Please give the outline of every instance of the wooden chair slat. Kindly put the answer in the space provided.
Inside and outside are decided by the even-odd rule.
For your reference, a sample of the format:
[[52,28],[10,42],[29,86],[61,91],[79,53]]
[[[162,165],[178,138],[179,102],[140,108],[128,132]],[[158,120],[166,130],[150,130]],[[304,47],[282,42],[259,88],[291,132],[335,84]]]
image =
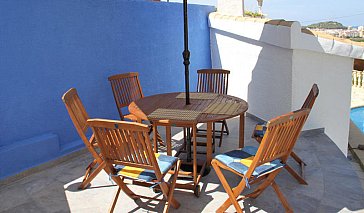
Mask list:
[[116,154],[115,158],[119,159],[123,159],[124,157],[123,153],[122,146],[119,135],[121,130],[114,130],[113,134],[114,142],[116,146],[115,148],[116,150]]
[[[311,110],[319,94],[319,89],[317,85],[318,84],[313,84],[301,108],[302,109],[306,108]],[[299,183],[303,184],[307,184],[308,183],[304,180],[303,175],[304,171],[303,170],[304,166],[306,165],[301,158],[300,159],[296,153],[292,151],[291,155],[296,162],[300,165],[301,171],[301,175],[300,175],[293,170],[292,168],[288,168],[286,167],[288,172],[295,178],[296,178]],[[255,135],[253,131],[252,138],[256,139],[257,142],[261,142],[262,141],[262,137],[258,136]]]
[[[89,119],[87,123],[91,127],[100,146],[100,150],[105,160],[104,162],[109,171],[113,171],[112,176],[119,187],[112,203],[111,212],[112,212],[116,204],[120,190],[123,190],[127,195],[133,199],[139,198],[139,196],[133,193],[124,182],[124,177],[134,178],[138,179],[140,174],[136,173],[137,177],[127,175],[124,170],[119,171],[117,175],[113,164],[117,165],[126,166],[141,169],[136,171],[150,170],[154,171],[155,177],[147,183],[143,182],[145,186],[150,186],[153,184],[158,183],[166,201],[164,212],[168,211],[170,205],[177,209],[180,205],[173,197],[173,192],[180,165],[181,164],[179,160],[174,159],[170,169],[174,169],[174,173],[169,184],[163,180],[166,173],[162,174],[155,156],[150,145],[149,133],[149,127],[143,124],[131,122],[100,119]],[[126,172],[130,171],[128,167]]]
[[144,97],[142,91],[139,80],[137,72],[129,72],[131,73],[127,73],[110,76],[108,79],[110,82],[114,97],[116,105],[118,109],[121,118],[123,121],[124,116],[122,112],[122,108],[129,106],[130,103],[143,97]]
[[[108,77],[108,79],[110,82],[115,102],[119,115],[121,120],[125,120],[125,117],[134,121],[142,122],[141,119],[135,116],[123,115],[123,109],[129,106],[132,102],[144,97],[139,79],[139,74],[136,72],[130,72],[128,73],[119,74]],[[157,134],[159,143],[163,143],[163,142],[158,132]],[[138,119],[134,120],[135,118]]]
[[136,136],[135,134],[137,133],[132,133],[131,135],[132,143],[134,144],[137,160],[138,163],[144,164],[146,162],[144,161],[142,156],[144,155],[143,152],[142,148],[140,147],[138,142],[137,141],[139,138],[136,139],[135,136]]
[[[222,69],[201,69],[197,71],[198,76],[197,91],[197,92],[208,93],[210,93],[227,94],[228,84],[228,77],[230,73],[230,71]],[[219,121],[219,123],[222,123],[221,130],[217,131],[218,130],[215,130],[213,135],[215,136],[215,132],[219,132],[220,133],[219,140],[219,147],[220,147],[222,143],[223,133],[225,133],[229,134],[228,128],[227,125],[226,120],[222,120],[224,121]],[[203,129],[199,129],[197,130],[201,130]]]
[[[229,197],[217,210],[217,212],[225,212],[232,204],[238,212],[243,212],[237,201],[242,200],[237,197],[241,194],[248,184],[261,183],[253,192],[242,197],[244,199],[249,197],[254,198],[258,197],[268,186],[272,186],[282,204],[287,212],[292,212],[293,210],[275,182],[275,178],[283,168],[279,167],[264,172],[263,174],[253,175],[257,168],[258,167],[266,163],[278,160],[283,164],[282,166],[287,163],[287,160],[292,151],[292,149],[296,142],[310,111],[309,109],[301,109],[301,110],[283,115],[271,120],[267,124],[267,130],[255,155],[246,173],[240,173],[236,171],[228,164],[226,165],[218,160],[218,157],[212,161],[212,165],[216,173]],[[227,181],[221,170],[222,169],[230,171],[242,177],[242,179],[238,185],[232,188]]]
[[120,131],[120,133],[122,137],[121,136],[122,140],[121,143],[124,149],[126,154],[125,159],[126,157],[125,161],[128,162],[132,162],[132,156],[129,145],[127,143],[127,139],[126,132],[124,131]]
[[118,131],[116,135],[117,137],[118,143],[120,147],[119,149],[121,156],[120,160],[121,159],[125,161],[128,161],[128,153],[125,146],[123,145],[124,141],[123,143],[124,139],[123,141],[122,131]]
[[86,147],[93,157],[94,159],[89,165],[86,170],[83,180],[79,187],[81,189],[85,189],[90,183],[98,174],[100,171],[105,170],[105,172],[109,173],[112,171],[107,168],[103,168],[104,161],[102,157],[96,149],[98,145],[93,134],[89,139],[86,135],[87,130],[88,132],[89,126],[87,123],[87,119],[90,119],[86,111],[84,106],[81,101],[75,88],[71,88],[61,97],[65,105],[69,115],[74,125],[76,130]]
[[[141,156],[142,159],[144,161],[142,162],[149,165],[150,163],[147,158],[147,149],[144,143],[139,143],[141,154],[140,152]],[[137,134],[138,140],[139,141],[140,141],[144,140],[143,136],[141,136],[143,135],[139,133]]]

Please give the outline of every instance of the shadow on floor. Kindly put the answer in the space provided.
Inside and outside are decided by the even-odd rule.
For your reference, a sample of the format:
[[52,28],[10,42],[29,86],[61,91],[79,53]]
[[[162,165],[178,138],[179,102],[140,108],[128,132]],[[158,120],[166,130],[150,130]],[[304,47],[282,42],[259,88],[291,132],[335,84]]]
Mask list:
[[[299,185],[284,169],[275,180],[295,212],[322,212],[357,211],[364,210],[364,193],[359,179],[351,164],[330,139],[322,133],[301,135],[295,147],[295,152],[306,162],[305,175],[309,185]],[[100,173],[86,190],[78,190],[78,186],[82,179],[85,168],[91,160],[91,156],[86,151],[75,157],[39,172],[32,174],[21,179],[1,186],[0,193],[1,198],[0,212],[107,212],[117,188],[109,179],[108,175],[104,172]],[[178,210],[170,208],[170,212],[213,212],[228,198],[213,169],[210,174],[202,178],[201,183],[202,192],[200,197],[196,198],[192,191],[177,189],[174,197],[182,204]],[[283,207],[270,186],[256,199],[248,199],[239,203],[246,212],[284,212]],[[165,203],[143,199],[134,202],[121,192],[115,212],[161,212]],[[230,135],[225,137],[221,148],[216,147],[216,154],[238,148],[238,119],[229,119]],[[259,145],[250,138],[250,133],[256,121],[247,116],[245,128],[245,145]],[[139,194],[150,196],[161,196],[154,193],[152,189],[138,186],[131,186],[132,190]],[[233,187],[242,179],[231,173],[225,172],[229,182]],[[293,160],[288,162],[297,170],[297,166]],[[229,207],[228,212],[234,212],[234,207]],[[174,133],[181,131],[181,128],[175,128]]]

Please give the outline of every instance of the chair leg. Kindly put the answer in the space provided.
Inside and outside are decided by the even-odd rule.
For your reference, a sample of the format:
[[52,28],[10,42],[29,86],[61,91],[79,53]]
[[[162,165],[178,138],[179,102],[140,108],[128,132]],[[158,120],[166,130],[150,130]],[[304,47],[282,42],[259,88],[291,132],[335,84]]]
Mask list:
[[94,168],[94,166],[99,162],[95,159],[94,158],[93,162],[92,162],[87,166],[84,179],[85,179],[89,176],[91,172]]
[[[85,189],[95,177],[99,174],[101,170],[105,168],[105,166],[104,162],[103,162],[100,157],[101,162],[102,161],[100,164],[96,158],[87,168],[85,176],[82,182],[78,188],[81,189]],[[95,163],[99,163],[99,165],[94,169],[91,168],[95,165],[97,164]]]
[[93,171],[95,165],[98,163],[96,159],[94,159],[93,162],[92,162],[87,166],[84,177],[82,181],[82,182],[78,188],[81,189],[85,189],[89,184],[92,180],[88,180],[89,178],[89,177]]
[[[124,183],[123,178],[122,178],[119,176],[112,176],[113,181],[114,181],[125,194],[131,198],[131,199],[136,200],[140,198],[141,197],[137,195],[129,189],[127,185]],[[105,170],[107,170],[106,167]]]
[[220,138],[219,143],[219,147],[221,147],[222,141],[224,130],[224,121],[227,122],[224,120],[221,124]]
[[212,124],[212,140],[213,144],[215,144],[215,140],[216,128],[216,124],[214,121]]
[[217,123],[213,122],[212,124],[213,124],[212,128],[213,126],[212,133],[212,141],[213,147],[211,148],[213,148],[212,152],[215,153],[215,144],[216,138],[215,137],[216,133],[215,129],[216,131],[216,125],[215,124]]
[[305,167],[306,165],[306,164],[296,153],[292,151],[290,155],[297,163],[301,165],[302,163]]
[[119,186],[116,192],[114,197],[113,202],[109,210],[110,213],[112,213],[114,210],[119,196],[121,189]]
[[305,181],[303,177],[298,174],[297,173],[294,169],[287,164],[286,164],[284,168],[297,180],[300,184],[308,185],[309,184]]
[[279,199],[283,205],[287,213],[288,212],[293,212],[293,211],[288,202],[281,191],[280,190],[278,186],[275,182],[274,180],[272,183],[272,186],[278,196]]
[[223,124],[225,127],[226,132],[225,130],[225,132],[228,136],[230,134],[226,120],[223,120]]
[[279,199],[287,212],[293,212],[293,211],[288,202],[281,191],[280,192],[279,186],[274,182],[275,178],[279,173],[281,169],[277,169],[279,170],[274,171],[270,174],[268,176],[261,185],[258,186],[255,190],[255,191],[245,196],[248,197],[255,198],[259,196],[269,185],[271,185],[275,191]]
[[184,144],[183,142],[184,146],[184,150],[187,150],[187,131],[186,127],[183,127],[183,136]]
[[[156,130],[156,134],[153,135],[156,135],[157,140],[159,144],[159,145],[163,146],[165,145],[161,136],[159,132]],[[148,134],[150,135],[153,131],[153,125],[150,125],[149,128]]]
[[[245,187],[243,187],[241,191],[238,193],[234,193],[231,189],[231,188],[223,174],[216,160],[213,160],[212,163],[211,163],[218,177],[229,197],[216,211],[217,212],[224,212],[229,208],[232,203],[238,213],[242,213],[243,212],[236,199],[240,193]],[[244,180],[243,180],[244,182],[246,181]]]
[[268,175],[258,187],[251,193],[245,196],[247,197],[254,198],[254,199],[258,197],[269,185],[271,185],[275,178],[277,176],[281,169],[277,169],[279,170],[274,171]]
[[157,140],[159,144],[159,145],[164,146],[165,146],[164,142],[159,132],[157,130]]
[[[178,160],[175,169],[175,173],[173,174],[173,178],[171,184],[170,183],[167,199],[163,212],[166,213],[168,212],[170,204],[171,204],[173,197],[174,190],[175,188],[176,182],[180,167],[182,161]],[[177,208],[179,208],[180,205],[179,204]]]
[[[168,193],[170,189],[170,185],[169,187],[168,184],[164,182],[163,181],[160,185],[160,188],[165,198],[168,200]],[[180,203],[172,197],[168,205],[170,204],[171,205],[176,209],[180,207]]]
[[[274,171],[270,174],[268,176],[261,185],[258,186],[255,190],[255,191],[243,197],[248,197],[255,198],[259,196],[264,190],[266,188],[274,181],[274,179],[278,174],[280,170],[279,168],[278,170]],[[238,197],[244,189],[246,184],[244,178],[239,184],[237,187],[233,188],[233,190],[232,191],[235,197]],[[225,212],[226,210],[229,206],[231,201],[228,198],[224,203],[219,209],[221,209],[221,212]]]

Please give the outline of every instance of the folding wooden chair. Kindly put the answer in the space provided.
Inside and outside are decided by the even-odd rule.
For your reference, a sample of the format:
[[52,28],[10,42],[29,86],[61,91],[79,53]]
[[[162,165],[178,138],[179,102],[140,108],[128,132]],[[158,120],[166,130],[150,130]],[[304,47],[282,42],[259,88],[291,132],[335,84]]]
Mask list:
[[[290,174],[301,184],[303,184],[307,185],[307,183],[304,178],[304,166],[306,166],[306,163],[293,151],[291,152],[291,156],[300,166],[300,175],[291,167],[288,165],[285,167]],[[313,84],[313,85],[304,103],[301,108],[302,109],[306,108],[311,110],[319,93],[319,90],[317,84]],[[252,136],[256,141],[260,143],[261,142],[263,137],[266,130],[266,123],[258,123],[255,127]]]
[[[102,157],[96,150],[98,145],[93,134],[89,140],[86,135],[89,128],[87,121],[89,117],[81,101],[75,88],[70,88],[62,97],[63,102],[64,102],[70,117],[79,135],[84,143],[86,147],[92,155],[94,159],[88,166],[85,173],[84,178],[79,188],[84,190],[96,176],[103,168],[103,161]],[[98,165],[95,169],[95,167],[98,163]],[[105,171],[108,173],[111,171]]]
[[[249,197],[254,198],[258,197],[268,186],[272,186],[277,195],[287,212],[292,212],[292,209],[274,179],[286,164],[288,158],[307,118],[310,110],[308,109],[301,109],[301,110],[283,115],[268,121],[267,128],[259,148],[248,146],[240,150],[236,150],[217,155],[212,161],[212,165],[229,197],[217,210],[217,212],[224,212],[233,204],[237,212],[243,212],[238,202]],[[231,188],[223,174],[221,169],[227,170],[243,178],[236,187]],[[238,197],[246,187],[256,183],[261,183],[253,192],[239,198]]]
[[[161,200],[159,199],[134,194],[124,183],[124,178],[129,178],[138,181],[142,181],[145,186],[159,186],[163,194],[166,201],[164,212],[168,212],[170,204],[175,208],[179,208],[180,204],[173,198],[173,194],[181,162],[175,157],[154,153],[151,145],[148,133],[149,129],[147,125],[139,123],[99,119],[89,119],[87,123],[91,126],[99,145],[102,154],[105,160],[104,162],[107,168],[111,171],[110,175],[118,178],[116,182],[119,187],[117,191],[111,207],[110,212],[114,210],[120,191],[121,190],[134,200],[140,198],[146,198],[156,200]],[[165,181],[163,177],[172,169],[173,175],[170,182]]]
[[[143,121],[141,119],[132,114],[125,114],[121,111],[126,108],[134,101],[144,97],[140,83],[139,78],[139,74],[136,72],[130,72],[128,73],[119,74],[108,77],[111,85],[113,94],[117,109],[119,113],[121,120],[127,120],[136,121],[140,123]],[[164,145],[161,136],[157,131],[157,139],[160,145]],[[149,135],[153,129],[151,125],[149,129]]]
[[[197,71],[198,76],[197,91],[197,92],[206,93],[210,93],[227,94],[228,86],[228,79],[230,72],[229,70],[219,69],[201,69]],[[228,135],[229,135],[229,131],[226,120],[221,120],[223,121],[218,121],[213,123],[214,131],[214,138],[219,138],[219,147],[221,147],[223,135],[224,133]],[[221,130],[215,130],[215,123],[221,123]],[[204,129],[199,129],[196,131],[207,131]],[[215,132],[220,133],[220,135],[215,135]]]

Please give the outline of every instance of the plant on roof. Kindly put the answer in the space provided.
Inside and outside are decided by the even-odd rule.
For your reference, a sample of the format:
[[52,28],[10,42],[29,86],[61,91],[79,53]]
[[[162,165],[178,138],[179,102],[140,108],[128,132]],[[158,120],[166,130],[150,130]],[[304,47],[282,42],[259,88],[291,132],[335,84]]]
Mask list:
[[256,11],[255,12],[246,10],[244,12],[245,17],[246,16],[256,18],[264,18],[264,15]]

